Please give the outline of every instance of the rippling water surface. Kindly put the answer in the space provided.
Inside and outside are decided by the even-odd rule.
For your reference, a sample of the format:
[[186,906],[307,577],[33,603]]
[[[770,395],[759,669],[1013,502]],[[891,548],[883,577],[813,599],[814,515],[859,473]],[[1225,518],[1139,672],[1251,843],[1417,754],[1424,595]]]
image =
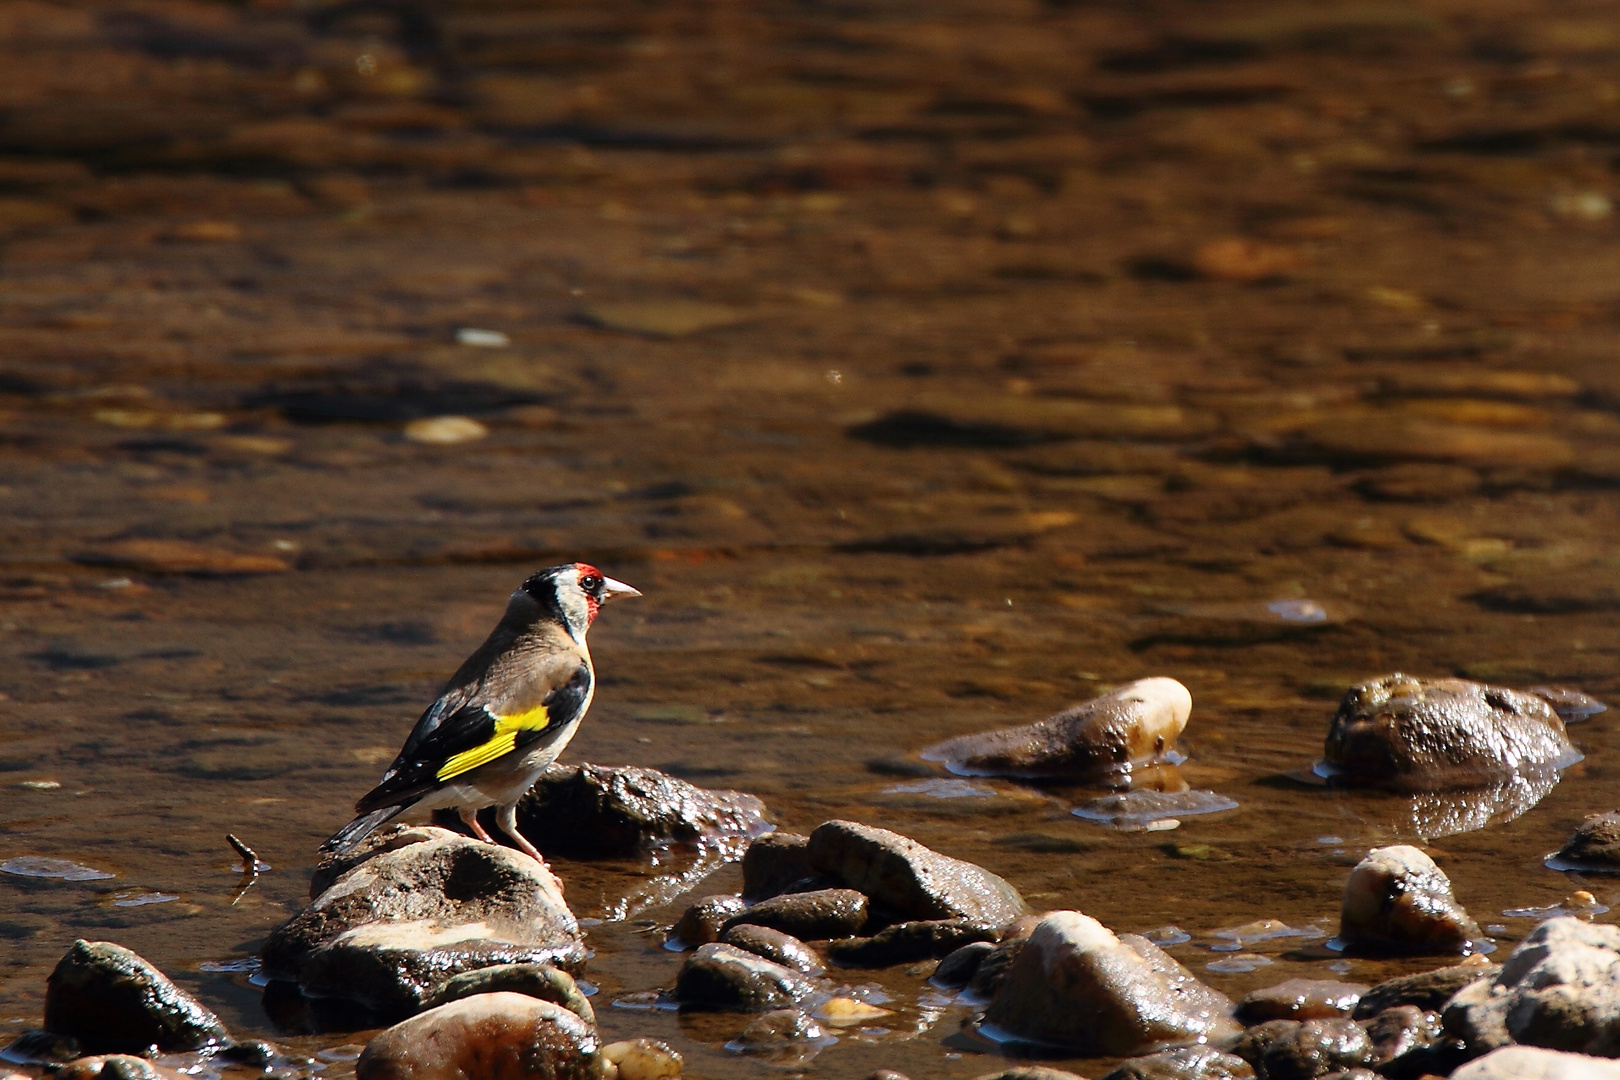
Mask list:
[[[646,593],[607,612],[592,634],[601,690],[569,758],[657,767],[697,783],[756,792],[787,830],[841,816],[881,823],[1005,875],[1038,907],[1077,907],[1121,932],[1181,927],[1171,953],[1229,994],[1305,974],[1373,981],[1423,964],[1340,960],[1326,950],[1347,869],[1369,847],[1425,829],[1462,902],[1506,944],[1581,886],[1612,907],[1620,886],[1549,872],[1541,863],[1585,814],[1611,809],[1619,746],[1610,712],[1570,729],[1585,759],[1519,817],[1441,838],[1432,822],[1500,819],[1494,808],[1335,792],[1307,782],[1337,698],[1350,683],[1395,670],[1616,694],[1620,409],[1611,152],[1617,39],[1594,4],[1008,3],[798,5],[432,3],[423,22],[354,9],[135,0],[117,7],[26,1],[0,15],[8,81],[0,137],[0,1038],[38,1025],[45,975],[75,936],[117,940],[162,966],[243,1032],[280,1039],[341,1076],[361,1035],[282,1036],[268,1023],[244,960],[302,901],[315,848],[377,777],[417,715],[534,566],[585,557]],[[1238,806],[1127,831],[1070,812],[1105,792],[947,778],[913,752],[955,734],[1035,720],[1121,682],[1155,674],[1181,679],[1195,699],[1180,778]],[[747,1077],[770,1071],[723,1049],[740,1020],[607,1006],[672,982],[679,959],[660,947],[682,900],[590,928],[590,978],[606,1034],[668,1038],[696,1076]],[[840,1035],[813,1065],[823,1075],[977,1076],[995,1065],[956,1032],[968,1008],[900,969],[843,974],[885,987],[896,1015]],[[670,866],[557,862],[579,915],[604,919]],[[271,867],[244,893],[226,831],[244,838]],[[1302,933],[1253,940],[1224,931],[1265,917]],[[736,887],[728,867],[700,891]]]

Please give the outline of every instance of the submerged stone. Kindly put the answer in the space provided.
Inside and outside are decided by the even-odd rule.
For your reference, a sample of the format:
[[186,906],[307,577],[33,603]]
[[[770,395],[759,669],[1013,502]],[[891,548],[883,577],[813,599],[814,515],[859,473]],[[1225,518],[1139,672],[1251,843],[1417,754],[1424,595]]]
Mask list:
[[1014,1040],[1062,1047],[1082,1056],[1127,1056],[1236,1036],[1241,1027],[1231,1018],[1232,1003],[1223,995],[1203,984],[1156,946],[1136,935],[1117,937],[1095,920],[1075,911],[1057,911],[1041,919],[994,994],[985,1015],[985,1025]]
[[1155,822],[1175,820],[1184,817],[1227,811],[1239,807],[1237,801],[1210,791],[1160,792],[1144,788],[1092,798],[1071,811],[1074,816],[1118,829],[1131,830],[1149,828]]
[[1414,790],[1485,785],[1529,772],[1559,770],[1581,758],[1566,736],[1563,721],[1544,698],[1460,679],[1425,680],[1398,673],[1352,687],[1342,699],[1325,742],[1323,769],[1333,780]]
[[1104,1074],[1101,1080],[1251,1080],[1256,1076],[1253,1067],[1241,1057],[1206,1046],[1193,1046],[1130,1059],[1123,1062],[1111,1072]]
[[190,1051],[230,1044],[231,1038],[220,1019],[133,951],[112,943],[77,940],[47,978],[43,1025],[50,1033],[75,1039],[83,1050],[100,1054],[143,1053],[153,1046],[164,1052]]
[[1299,1022],[1284,1020],[1270,1021],[1249,1029],[1233,1047],[1233,1052],[1249,1061],[1259,1075],[1267,1080],[1310,1080],[1337,1072],[1354,1070],[1370,1066],[1377,1061],[1376,1049],[1364,1029],[1348,1019],[1317,1019]]
[[957,737],[924,749],[923,758],[945,763],[952,771],[970,775],[998,775],[1027,778],[1075,778],[1130,770],[1133,764],[1165,757],[1188,722],[1192,705],[1190,692],[1174,679],[1158,677],[1134,681],[1048,719],[1025,726]]
[[368,1044],[356,1063],[356,1080],[463,1080],[474,1075],[482,1080],[520,1080],[537,1076],[553,1080],[599,1080],[603,1073],[595,1030],[578,1016],[557,1004],[520,994],[500,992],[472,996],[431,1009],[383,1031]]
[[1357,952],[1423,954],[1465,954],[1474,951],[1482,935],[1476,923],[1454,899],[1449,879],[1424,852],[1406,844],[1373,850],[1353,869],[1342,900],[1339,941],[1347,950]]
[[874,908],[905,920],[967,919],[984,926],[1002,927],[1027,911],[1021,896],[1009,883],[979,866],[937,853],[913,840],[887,830],[848,821],[833,821],[822,824],[811,835],[808,848],[810,860],[815,870],[870,897]]

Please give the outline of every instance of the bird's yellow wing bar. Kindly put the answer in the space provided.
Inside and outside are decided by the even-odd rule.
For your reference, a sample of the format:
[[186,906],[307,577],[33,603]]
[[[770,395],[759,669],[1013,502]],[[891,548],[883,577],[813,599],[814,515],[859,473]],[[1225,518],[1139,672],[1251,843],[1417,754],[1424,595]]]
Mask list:
[[481,744],[450,756],[436,773],[436,779],[442,781],[449,780],[495,760],[512,751],[521,732],[543,730],[550,724],[548,707],[542,704],[520,713],[494,717],[493,735]]

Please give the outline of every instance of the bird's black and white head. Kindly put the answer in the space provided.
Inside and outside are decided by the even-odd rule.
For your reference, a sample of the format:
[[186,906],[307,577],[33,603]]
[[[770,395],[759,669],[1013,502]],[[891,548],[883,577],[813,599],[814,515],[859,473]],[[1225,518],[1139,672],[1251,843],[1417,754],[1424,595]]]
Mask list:
[[525,580],[520,589],[539,605],[543,613],[563,623],[576,640],[583,642],[586,632],[595,620],[602,605],[616,598],[639,596],[640,592],[627,584],[607,577],[593,565],[578,562],[551,567],[537,572]]

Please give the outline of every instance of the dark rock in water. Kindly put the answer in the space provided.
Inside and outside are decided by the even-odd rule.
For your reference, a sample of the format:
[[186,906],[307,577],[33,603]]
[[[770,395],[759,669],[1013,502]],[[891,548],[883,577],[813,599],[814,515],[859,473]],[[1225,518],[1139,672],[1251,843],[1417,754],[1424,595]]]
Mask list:
[[814,976],[823,974],[825,969],[817,954],[796,937],[768,927],[743,924],[730,927],[722,937],[723,943],[748,951],[806,975]]
[[1548,702],[1566,724],[1582,722],[1609,709],[1606,704],[1576,689],[1564,687],[1538,686],[1526,689],[1525,693],[1539,697]]
[[997,940],[997,931],[966,919],[910,921],[889,926],[873,936],[834,941],[827,946],[828,955],[834,962],[848,966],[880,967],[949,955],[968,942],[988,943]]
[[313,900],[328,889],[341,876],[362,863],[380,854],[427,841],[443,839],[453,831],[427,825],[415,824],[390,824],[377,829],[354,848],[342,855],[323,849],[312,875],[308,896]]
[[744,923],[772,928],[802,939],[817,940],[849,937],[860,932],[868,920],[868,898],[855,889],[829,889],[774,897],[747,908],[732,916],[726,925],[727,929]]
[[1323,768],[1337,781],[1417,790],[1484,785],[1528,772],[1562,769],[1582,757],[1566,737],[1563,721],[1543,698],[1460,679],[1425,680],[1397,673],[1351,688],[1342,700],[1325,742]]
[[468,972],[450,979],[426,1002],[431,1008],[478,994],[501,992],[519,993],[563,1006],[594,1027],[596,1023],[594,1009],[571,975],[550,965],[521,963],[497,965]]
[[94,1053],[143,1053],[154,1046],[163,1052],[189,1051],[230,1044],[231,1038],[218,1017],[172,983],[165,975],[132,951],[112,943],[77,940],[48,976],[43,1021],[48,1032],[77,1040],[82,1049]]
[[1035,724],[954,738],[923,750],[924,759],[943,762],[953,771],[971,775],[997,775],[1030,778],[1079,778],[1115,771],[1129,771],[1132,764],[1164,757],[1186,725],[1193,702],[1186,687],[1173,679],[1158,677],[1138,680]]
[[1463,987],[1481,979],[1493,978],[1502,970],[1500,965],[1465,963],[1392,979],[1376,985],[1362,995],[1351,1016],[1356,1019],[1367,1019],[1389,1009],[1410,1004],[1424,1011],[1438,1011]]
[[601,858],[627,855],[671,843],[689,844],[760,836],[770,830],[763,803],[755,796],[733,791],[704,789],[652,769],[629,767],[586,765],[552,765],[520,803],[517,811],[520,829],[546,853],[581,858]]
[[462,1080],[473,1075],[482,1080],[523,1080],[539,1076],[551,1080],[598,1080],[603,1075],[595,1030],[574,1013],[554,1003],[515,993],[500,992],[472,996],[431,1009],[385,1030],[370,1041],[356,1064],[356,1080]]
[[5,1048],[3,1060],[18,1062],[62,1063],[81,1057],[84,1051],[76,1038],[42,1030],[33,1030],[22,1033]]
[[1233,1052],[1248,1061],[1263,1080],[1313,1080],[1331,1073],[1367,1067],[1375,1063],[1376,1051],[1366,1032],[1352,1020],[1270,1021],[1249,1029],[1233,1047]]
[[435,829],[425,829],[433,838],[375,854],[347,871],[296,917],[272,932],[262,948],[262,970],[269,979],[296,984],[308,998],[346,1001],[384,1021],[414,1014],[453,976],[502,963],[545,963],[576,969],[585,956],[576,921],[563,900],[554,876],[521,852]]
[[747,904],[739,897],[728,894],[719,894],[701,898],[688,907],[671,931],[672,941],[687,946],[695,946],[719,940],[729,920],[747,908]]
[[1240,1027],[1231,1017],[1232,1005],[1226,997],[1201,983],[1163,951],[1137,935],[1116,936],[1095,920],[1073,910],[1048,913],[1039,923],[997,989],[985,1015],[985,1023],[1014,1040],[1063,1047],[1083,1056],[1131,1056],[1189,1044],[1214,1041],[1236,1035]]
[[1548,859],[1556,869],[1578,869],[1601,872],[1620,872],[1620,810],[1588,816],[1578,827],[1561,849]]
[[1028,941],[1028,935],[1001,940],[986,954],[971,978],[968,987],[969,991],[979,997],[988,999],[993,996]]
[[66,1064],[52,1075],[59,1080],[185,1080],[186,1074],[175,1070],[158,1066],[151,1062],[133,1055],[116,1054],[112,1055],[84,1057]]
[[742,891],[743,897],[750,900],[766,899],[781,894],[792,884],[812,875],[808,854],[808,837],[797,834],[772,833],[753,839],[741,860],[744,881]]
[[1085,1080],[1085,1078],[1074,1073],[1045,1066],[1033,1065],[1021,1065],[979,1077],[977,1080]]
[[1374,1045],[1376,1063],[1381,1066],[1385,1063],[1410,1054],[1414,1051],[1429,1046],[1444,1035],[1437,1012],[1426,1012],[1412,1005],[1401,1005],[1382,1011],[1374,1017],[1359,1022]]
[[988,941],[974,941],[960,947],[942,959],[929,980],[935,985],[947,989],[955,989],[967,986],[996,945]]
[[1479,927],[1453,897],[1449,879],[1423,851],[1405,844],[1372,850],[1353,870],[1344,892],[1338,940],[1348,951],[1377,954],[1467,954],[1474,951],[1482,937]]
[[1104,1075],[1100,1080],[1252,1080],[1255,1076],[1254,1069],[1243,1058],[1205,1046],[1194,1046],[1131,1059]]
[[680,1004],[729,1011],[763,1011],[794,1006],[814,993],[814,986],[804,974],[727,944],[712,943],[701,946],[687,958],[678,975],[675,992]]
[[1464,1041],[1476,1054],[1514,1043],[1609,1057],[1620,1057],[1620,932],[1620,927],[1561,917],[1542,922],[1508,955],[1495,979],[1481,979],[1460,990],[1443,1009],[1445,1031]]
[[1531,1047],[1513,1046],[1496,1050],[1461,1067],[1451,1074],[1451,1080],[1620,1080],[1620,1063],[1610,1059]]
[[849,821],[830,821],[813,830],[809,844],[810,861],[816,870],[870,897],[873,907],[902,919],[923,920],[965,918],[982,925],[1002,927],[1027,911],[1021,896],[1009,883],[977,865],[945,856],[899,834]]
[[1297,1020],[1342,1018],[1350,1016],[1360,997],[1368,989],[1367,985],[1316,979],[1291,979],[1277,985],[1249,992],[1238,1004],[1235,1016],[1246,1025],[1279,1019]]

